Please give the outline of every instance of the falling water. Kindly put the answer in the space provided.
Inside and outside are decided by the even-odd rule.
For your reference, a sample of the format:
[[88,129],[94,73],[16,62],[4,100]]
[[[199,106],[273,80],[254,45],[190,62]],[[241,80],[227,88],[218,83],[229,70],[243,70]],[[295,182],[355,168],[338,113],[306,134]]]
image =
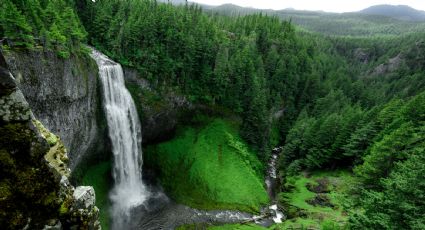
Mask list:
[[124,76],[122,68],[120,64],[114,62],[100,52],[93,50],[91,54],[92,58],[96,61],[99,67],[99,73],[103,89],[103,102],[107,120],[109,134],[112,144],[112,150],[114,158],[113,169],[114,187],[110,194],[112,205],[111,211],[113,223],[113,229],[122,229],[128,225],[131,209],[138,206],[144,202],[148,196],[148,192],[142,181],[142,175],[141,171],[142,161],[141,136],[141,127],[134,102],[124,83]]

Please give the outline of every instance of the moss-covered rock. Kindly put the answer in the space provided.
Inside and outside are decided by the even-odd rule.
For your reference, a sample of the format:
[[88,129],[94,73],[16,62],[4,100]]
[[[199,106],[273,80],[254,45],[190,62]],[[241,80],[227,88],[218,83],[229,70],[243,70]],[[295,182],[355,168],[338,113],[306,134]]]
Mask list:
[[[7,82],[14,79],[3,62],[0,73],[0,87],[7,88],[9,92],[0,94],[0,200],[0,225],[2,229],[42,229],[48,226],[61,228],[88,229],[99,229],[98,212],[96,207],[81,208],[75,205],[80,201],[74,195],[74,187],[70,185],[67,177],[70,171],[67,165],[67,157],[66,150],[59,138],[45,129],[41,123],[35,120],[27,103],[20,90]],[[0,52],[0,60],[4,58]]]

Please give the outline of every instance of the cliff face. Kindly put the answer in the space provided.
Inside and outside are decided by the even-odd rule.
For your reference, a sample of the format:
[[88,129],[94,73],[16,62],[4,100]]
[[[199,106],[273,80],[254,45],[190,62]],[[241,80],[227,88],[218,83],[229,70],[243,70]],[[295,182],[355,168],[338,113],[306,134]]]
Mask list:
[[[54,133],[61,137],[69,153],[69,167],[73,170],[86,158],[108,158],[110,148],[107,133],[107,126],[101,102],[101,89],[98,74],[98,68],[95,62],[88,57],[72,57],[68,59],[60,59],[54,53],[33,51],[29,52],[14,52],[5,53],[6,61],[36,118]],[[143,143],[149,143],[163,140],[172,136],[177,123],[189,111],[193,109],[193,105],[184,97],[171,92],[159,93],[160,89],[155,89],[133,69],[124,68],[127,86],[136,102],[142,123]]]
[[52,133],[35,119],[24,96],[18,87],[12,74],[8,71],[6,63],[0,50],[0,226],[7,229],[100,229],[98,215],[99,211],[95,205],[95,199],[93,187],[82,187],[74,188],[69,182],[68,177],[71,171],[67,166],[68,159],[66,150],[60,138]]
[[31,51],[33,52],[8,52],[6,55],[6,60],[12,73],[15,77],[36,118],[42,122],[48,129],[60,136],[69,152],[70,161],[69,165],[72,170],[88,155],[100,152],[105,152],[105,143],[107,139],[106,125],[101,105],[100,92],[97,66],[93,60],[88,57],[72,57],[66,60],[59,58],[53,53]]
[[196,106],[187,100],[185,96],[179,95],[169,90],[162,92],[154,87],[134,70],[129,68],[124,68],[124,73],[126,85],[132,96],[136,104],[141,121],[143,141],[144,144],[153,143],[166,140],[174,135],[175,128],[179,122],[182,122],[186,116],[190,116],[190,112],[194,110]]

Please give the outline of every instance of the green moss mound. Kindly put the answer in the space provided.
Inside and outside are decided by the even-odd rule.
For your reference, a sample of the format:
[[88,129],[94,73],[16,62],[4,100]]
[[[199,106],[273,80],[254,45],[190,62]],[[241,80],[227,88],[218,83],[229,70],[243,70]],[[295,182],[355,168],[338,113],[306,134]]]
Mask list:
[[187,127],[181,128],[177,135],[173,140],[153,146],[148,147],[146,152],[149,163],[154,165],[159,170],[161,183],[167,191],[176,201],[193,207],[207,210],[216,209],[223,209],[240,210],[252,212],[257,212],[261,206],[267,204],[269,200],[263,184],[262,165],[255,155],[239,137],[237,126],[228,121],[220,119],[215,119],[200,127]]
[[110,217],[109,212],[110,202],[108,196],[109,191],[112,183],[111,178],[111,161],[106,161],[108,162],[103,162],[88,168],[82,180],[83,185],[91,186],[95,189],[96,199],[96,205],[100,211],[99,219],[100,219],[102,229],[109,229],[110,221]]

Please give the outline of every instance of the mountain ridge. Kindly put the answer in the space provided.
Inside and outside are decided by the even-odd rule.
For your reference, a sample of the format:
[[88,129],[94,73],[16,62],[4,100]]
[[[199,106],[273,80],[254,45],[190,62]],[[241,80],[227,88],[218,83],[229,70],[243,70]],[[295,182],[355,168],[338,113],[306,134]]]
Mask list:
[[[359,37],[382,36],[394,36],[416,32],[425,30],[425,20],[413,20],[408,17],[382,15],[371,12],[372,13],[356,12],[334,13],[319,11],[310,11],[291,9],[276,10],[258,9],[240,6],[233,4],[226,4],[214,6],[199,4],[204,11],[211,14],[218,14],[230,16],[241,16],[261,13],[271,16],[275,16],[283,20],[289,20],[294,24],[307,31],[334,36],[354,36]],[[412,8],[410,8],[415,12],[421,12]]]
[[[324,14],[335,15],[348,15],[353,14],[372,15],[388,17],[404,21],[425,21],[425,11],[419,10],[407,5],[397,5],[385,4],[373,5],[363,9],[359,11],[343,12],[344,13],[329,12],[321,10],[300,10],[293,8],[288,8],[277,10],[256,8],[252,7],[248,7],[240,6],[236,4],[232,3],[227,3],[215,6],[211,5],[202,4],[191,1],[188,2],[191,3],[197,4],[207,9],[215,9],[213,10],[222,9],[228,9],[240,11],[255,11],[278,12],[295,12]],[[182,0],[169,0],[174,4],[181,4]],[[166,0],[161,1],[166,2]]]
[[425,11],[418,10],[414,8],[407,5],[395,5],[383,4],[381,5],[377,5],[371,6],[360,11],[358,11],[358,13],[365,14],[386,16],[394,18],[401,20],[410,21],[425,21]]

